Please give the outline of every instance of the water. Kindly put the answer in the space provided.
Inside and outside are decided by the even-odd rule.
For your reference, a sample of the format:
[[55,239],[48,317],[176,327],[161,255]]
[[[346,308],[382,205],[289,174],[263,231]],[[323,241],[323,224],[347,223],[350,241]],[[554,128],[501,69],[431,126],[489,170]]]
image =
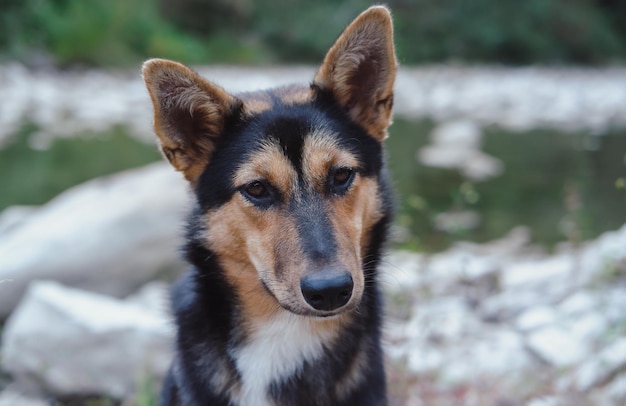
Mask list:
[[[562,240],[576,242],[594,238],[604,231],[615,229],[626,222],[626,129],[617,129],[602,135],[570,133],[539,129],[525,132],[514,132],[493,128],[484,128],[483,151],[501,160],[505,167],[503,175],[481,182],[468,181],[456,170],[432,168],[419,164],[415,158],[417,150],[428,144],[433,123],[427,121],[415,122],[396,120],[388,141],[389,159],[400,201],[397,223],[410,232],[403,238],[402,245],[415,249],[430,251],[440,250],[459,240],[486,241],[503,236],[515,226],[522,225],[529,227],[533,241],[550,249]],[[443,230],[435,225],[443,213],[463,213],[468,224],[463,224],[463,215],[457,225],[453,221]]]

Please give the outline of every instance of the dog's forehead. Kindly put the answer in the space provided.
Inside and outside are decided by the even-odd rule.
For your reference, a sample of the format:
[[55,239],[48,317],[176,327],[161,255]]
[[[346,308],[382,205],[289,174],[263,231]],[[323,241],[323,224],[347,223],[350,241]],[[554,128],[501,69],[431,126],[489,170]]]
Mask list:
[[357,167],[359,163],[357,156],[347,146],[342,144],[340,135],[337,130],[322,120],[315,120],[311,114],[274,114],[253,126],[256,138],[254,145],[248,152],[246,158],[240,164],[233,178],[235,185],[240,185],[259,178],[264,178],[285,190],[298,179],[312,181],[325,179],[330,168],[338,166]]
[[252,116],[267,111],[279,105],[287,105],[312,103],[314,97],[314,93],[310,87],[299,85],[288,85],[269,89],[237,94],[237,97],[242,100],[245,114]]
[[249,144],[250,148],[249,155],[278,151],[285,156],[294,168],[298,170],[302,169],[303,160],[313,154],[325,153],[326,154],[337,153],[341,150],[345,153],[352,148],[345,141],[346,137],[345,130],[334,118],[328,115],[326,111],[312,103],[303,103],[285,102],[281,99],[273,102],[272,108],[255,114],[250,119],[248,126],[244,131],[248,133]]

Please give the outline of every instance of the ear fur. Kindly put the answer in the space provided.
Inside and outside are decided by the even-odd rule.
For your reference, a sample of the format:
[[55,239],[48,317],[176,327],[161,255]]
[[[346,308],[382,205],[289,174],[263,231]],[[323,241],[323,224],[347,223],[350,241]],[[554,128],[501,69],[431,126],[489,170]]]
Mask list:
[[142,69],[142,74],[154,106],[154,128],[159,139],[162,152],[176,170],[181,171],[190,183],[195,183],[210,159],[217,139],[223,131],[225,119],[240,106],[241,102],[217,86],[205,80],[192,70],[181,64],[171,61],[159,59],[152,59],[145,62]]
[[313,86],[331,92],[335,99],[354,121],[359,124],[378,140],[383,141],[387,136],[387,128],[391,123],[391,116],[393,101],[393,88],[397,67],[393,38],[393,27],[389,10],[383,6],[372,6],[362,13],[346,28],[327,54],[313,81]]

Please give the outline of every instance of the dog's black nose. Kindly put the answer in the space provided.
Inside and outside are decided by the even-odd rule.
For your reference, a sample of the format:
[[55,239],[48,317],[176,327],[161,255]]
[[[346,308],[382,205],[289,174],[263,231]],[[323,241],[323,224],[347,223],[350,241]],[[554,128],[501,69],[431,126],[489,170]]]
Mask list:
[[340,273],[320,272],[311,274],[301,280],[301,290],[306,301],[309,304],[315,309],[329,311],[337,309],[345,305],[349,300],[352,295],[353,283],[353,279],[349,273]]

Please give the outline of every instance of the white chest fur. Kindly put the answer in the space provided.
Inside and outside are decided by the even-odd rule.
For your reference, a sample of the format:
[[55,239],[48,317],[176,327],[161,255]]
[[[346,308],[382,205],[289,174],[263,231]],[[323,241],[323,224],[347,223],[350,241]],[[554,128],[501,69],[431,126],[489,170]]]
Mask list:
[[327,328],[320,328],[315,319],[296,315],[282,310],[278,314],[268,321],[256,324],[255,329],[245,346],[238,348],[234,353],[235,363],[242,380],[242,386],[238,398],[239,406],[267,406],[272,404],[267,395],[270,384],[288,377],[302,367],[304,361],[311,361],[322,355],[324,343],[328,343],[332,338],[333,332]]

